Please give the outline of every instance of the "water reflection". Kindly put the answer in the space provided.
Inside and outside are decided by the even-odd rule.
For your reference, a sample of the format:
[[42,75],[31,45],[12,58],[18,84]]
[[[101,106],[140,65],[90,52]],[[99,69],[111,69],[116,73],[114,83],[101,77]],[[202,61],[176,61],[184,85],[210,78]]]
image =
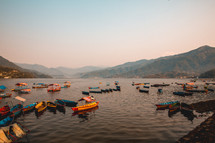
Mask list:
[[177,104],[173,106],[169,106],[169,108],[165,108],[165,109],[164,108],[156,109],[157,110],[162,110],[169,109],[168,110],[168,117],[172,118],[173,116],[179,112],[190,121],[193,122],[191,121],[195,120],[193,119],[198,117],[193,113],[193,110],[191,106],[185,103],[179,103],[181,104]]
[[63,106],[57,106],[57,108],[56,109],[60,112],[64,114],[65,114],[66,110],[65,112],[65,107]]
[[43,115],[46,110],[47,109],[44,110],[40,112],[37,112],[35,109],[35,115],[37,118],[38,120],[39,118],[39,117]]
[[96,106],[98,107],[95,107],[91,109],[78,112],[75,112],[71,115],[74,116],[78,115],[78,119],[79,118],[82,120],[79,122],[84,122],[90,120],[95,116],[95,111],[100,107]]

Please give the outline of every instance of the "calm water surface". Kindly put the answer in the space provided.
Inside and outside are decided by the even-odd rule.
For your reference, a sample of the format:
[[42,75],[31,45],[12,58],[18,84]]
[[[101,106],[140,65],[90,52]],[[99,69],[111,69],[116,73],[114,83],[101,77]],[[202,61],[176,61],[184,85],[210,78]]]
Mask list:
[[[32,89],[31,94],[20,94],[13,92],[13,97],[2,101],[1,107],[8,101],[13,100],[13,103],[19,103],[12,98],[18,95],[26,99],[25,105],[27,105],[37,101],[53,101],[58,98],[66,99],[76,101],[84,96],[80,91],[88,91],[88,86],[99,86],[102,88],[115,88],[114,81],[119,81],[121,87],[121,91],[116,91],[108,93],[96,94],[92,94],[99,102],[99,108],[77,115],[73,114],[71,107],[66,107],[65,113],[58,111],[55,113],[46,110],[41,116],[37,117],[34,112],[20,116],[17,120],[31,130],[30,134],[21,140],[24,141],[39,143],[39,142],[54,143],[62,142],[63,143],[112,143],[118,142],[129,143],[163,143],[174,142],[186,134],[193,129],[212,114],[209,113],[202,117],[194,118],[192,121],[179,112],[170,118],[168,115],[168,110],[164,110],[156,111],[156,106],[154,104],[178,100],[189,104],[204,100],[215,99],[215,93],[203,94],[195,94],[190,97],[180,97],[172,94],[173,91],[182,91],[180,86],[170,83],[181,82],[187,82],[190,80],[168,79],[8,79],[4,80],[0,80],[0,85],[3,84],[8,87],[8,90],[14,88],[17,82],[27,82],[30,88],[35,83],[39,82],[50,83],[58,83],[62,85],[66,81],[71,81],[72,83],[70,88],[63,88],[60,92],[52,93],[48,93],[46,89]],[[132,81],[137,82],[148,82],[152,84],[159,83],[168,83],[172,85],[163,88],[163,94],[158,96],[156,87],[149,88],[149,94],[143,93],[139,93],[134,86],[131,85]],[[202,89],[203,87],[203,82],[196,82]],[[110,86],[105,86],[108,81]],[[194,114],[199,115],[194,110]],[[98,83],[102,81],[102,85]]]

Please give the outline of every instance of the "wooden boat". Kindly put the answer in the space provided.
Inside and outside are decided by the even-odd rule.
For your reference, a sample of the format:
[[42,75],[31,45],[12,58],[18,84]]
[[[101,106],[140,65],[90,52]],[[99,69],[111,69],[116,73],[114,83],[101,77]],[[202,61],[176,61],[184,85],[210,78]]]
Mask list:
[[91,103],[81,106],[74,107],[71,109],[75,112],[77,112],[90,109],[98,106],[99,102],[98,101],[96,102]]
[[209,91],[207,90],[185,90],[188,92],[194,92],[205,93]]
[[175,106],[178,102],[179,104],[179,101],[171,101],[173,102],[168,102],[156,104],[157,108],[160,109],[168,109],[170,105],[175,104]]
[[140,90],[138,91],[144,93],[142,92],[146,93],[149,93],[149,90],[138,89]]
[[91,90],[93,91],[89,91],[89,93],[101,93],[103,92],[99,91]]
[[7,116],[10,112],[10,107],[7,105],[6,105],[1,108],[0,109],[0,118],[2,119]]
[[56,99],[56,100],[64,102],[66,106],[75,107],[77,104],[77,102],[63,99]]
[[37,104],[36,102],[28,105],[27,105],[22,109],[24,113],[25,113],[29,112],[33,110]]
[[44,111],[47,107],[47,106],[46,102],[43,101],[39,103],[35,106],[36,112],[39,112],[37,113]]
[[151,85],[151,87],[158,87],[169,86],[171,84],[155,84]]
[[173,92],[174,95],[185,96],[190,96],[194,93],[188,92]]
[[31,92],[31,89],[27,88],[29,89],[25,88],[27,89],[22,89],[17,92],[24,94],[27,94]]
[[72,113],[72,116],[85,114],[89,112],[92,112],[98,109],[99,107],[97,105],[96,107],[88,109],[89,110],[84,110]]
[[4,92],[6,88],[6,86],[2,85],[0,85],[0,92]]
[[0,121],[0,127],[6,126],[12,122],[14,118],[10,116],[7,116],[6,118]]
[[47,84],[43,83],[34,83],[32,87],[33,88],[47,88],[49,86]]
[[106,93],[106,89],[101,89],[101,93],[102,92]]
[[119,91],[121,91],[121,87],[120,86],[116,86],[116,89]]
[[85,91],[82,91],[82,94],[87,95],[89,95],[89,92]]
[[65,104],[62,100],[55,100],[54,102],[57,106],[57,108],[64,108]]
[[71,82],[67,81],[65,82],[64,83],[64,87],[68,88],[69,87],[71,86]]
[[17,116],[22,112],[23,105],[22,104],[18,104],[14,106],[10,109],[10,113],[14,116],[16,117]]
[[0,94],[0,97],[3,98],[11,97],[12,94],[10,93],[2,93],[4,94]]
[[50,101],[47,101],[47,108],[52,110],[56,110],[57,104],[54,103]]
[[61,90],[61,86],[60,85],[55,83],[56,84],[52,84],[48,85],[48,87],[47,91],[50,92],[56,92]]
[[2,127],[0,130],[0,136],[1,142],[3,141],[5,143],[15,142],[19,142],[18,140],[22,138],[27,135],[30,131],[31,130],[29,130],[19,123],[15,123],[11,125],[6,127]]
[[87,87],[90,89],[99,89],[101,87]]

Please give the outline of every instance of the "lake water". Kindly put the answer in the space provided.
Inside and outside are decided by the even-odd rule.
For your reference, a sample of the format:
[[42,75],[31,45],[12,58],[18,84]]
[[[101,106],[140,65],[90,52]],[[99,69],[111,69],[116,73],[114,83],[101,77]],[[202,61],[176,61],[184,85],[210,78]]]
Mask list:
[[[18,103],[13,97],[18,95],[26,99],[25,106],[34,102],[47,101],[53,101],[58,98],[76,101],[84,96],[81,91],[88,91],[88,86],[99,86],[104,89],[109,88],[115,88],[114,81],[119,81],[119,85],[121,86],[121,91],[116,91],[108,93],[96,94],[92,94],[99,102],[99,108],[83,113],[85,114],[74,115],[71,107],[66,107],[65,113],[57,111],[56,114],[47,110],[39,117],[36,116],[34,112],[20,116],[16,120],[24,125],[31,130],[30,134],[21,140],[25,142],[46,143],[92,143],[116,143],[120,142],[127,143],[162,143],[175,142],[181,137],[185,135],[212,114],[210,112],[201,118],[194,110],[194,114],[198,116],[198,118],[194,118],[192,121],[179,112],[171,117],[168,117],[168,110],[161,110],[157,111],[155,104],[165,102],[173,101],[177,100],[188,104],[215,98],[215,93],[210,93],[206,95],[201,93],[196,93],[189,97],[180,97],[172,94],[173,91],[182,91],[181,86],[171,83],[180,82],[189,82],[189,80],[169,79],[0,79],[0,85],[3,84],[10,89],[15,88],[15,84],[19,82],[27,82],[29,87],[32,87],[33,83],[41,82],[48,83],[58,83],[62,85],[66,81],[71,81],[72,83],[70,88],[62,88],[61,92],[51,93],[47,92],[47,89],[32,89],[31,94],[20,94],[13,92],[12,98],[8,98],[3,100],[1,104],[1,108],[6,102],[13,100],[13,104]],[[158,96],[157,92],[158,88],[154,87],[150,87],[149,94],[145,93],[140,93],[135,87],[131,85],[132,81],[144,83],[148,82],[152,84],[159,83],[168,83],[171,85],[163,88],[163,94]],[[201,88],[203,88],[203,82],[197,81],[197,85]],[[105,86],[108,81],[110,86]],[[98,83],[102,81],[102,85]]]

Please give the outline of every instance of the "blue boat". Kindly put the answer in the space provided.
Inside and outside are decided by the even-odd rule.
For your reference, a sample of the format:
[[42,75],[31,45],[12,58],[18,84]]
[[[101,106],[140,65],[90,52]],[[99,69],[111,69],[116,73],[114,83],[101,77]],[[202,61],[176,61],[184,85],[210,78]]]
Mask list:
[[23,105],[22,104],[18,104],[14,106],[10,109],[11,114],[15,116],[15,117],[19,115],[22,111]]
[[64,102],[66,106],[75,107],[77,104],[77,102],[68,100],[60,99],[55,99],[59,101],[57,102]]
[[0,85],[0,92],[5,92],[3,91],[7,88],[3,85]]
[[173,92],[174,95],[185,96],[190,96],[194,93],[188,92]]
[[89,91],[89,93],[102,93],[102,91],[97,91],[93,90],[95,91]]
[[30,104],[24,107],[23,110],[24,113],[30,111],[32,111],[37,104],[36,102],[31,104]]
[[148,86],[142,86],[145,88],[151,88]]
[[7,116],[9,117],[7,117],[4,119],[0,121],[0,127],[6,126],[12,122],[13,121],[13,117]]

